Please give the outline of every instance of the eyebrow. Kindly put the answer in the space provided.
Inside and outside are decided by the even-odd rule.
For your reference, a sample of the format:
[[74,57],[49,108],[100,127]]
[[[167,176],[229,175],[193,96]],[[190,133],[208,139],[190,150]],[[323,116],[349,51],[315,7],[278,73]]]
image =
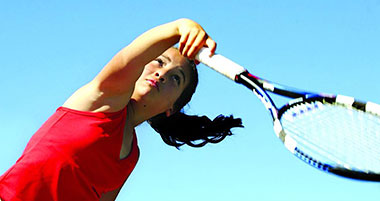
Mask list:
[[183,69],[182,68],[181,66],[180,68],[178,68],[183,77],[183,84],[187,83],[186,82],[186,77]]
[[169,59],[171,58],[165,55],[160,55],[169,61],[170,62],[173,60]]

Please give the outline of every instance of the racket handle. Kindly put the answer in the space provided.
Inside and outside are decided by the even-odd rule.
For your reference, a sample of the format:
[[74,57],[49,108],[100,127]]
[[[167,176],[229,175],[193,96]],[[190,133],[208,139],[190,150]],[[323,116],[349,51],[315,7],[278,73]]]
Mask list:
[[211,53],[209,48],[203,48],[199,50],[199,51],[195,58],[195,59],[209,67],[218,72],[224,75],[228,78],[234,81],[235,81],[236,76],[246,71],[245,68],[239,65],[227,58],[219,54],[215,54],[211,57],[209,56]]

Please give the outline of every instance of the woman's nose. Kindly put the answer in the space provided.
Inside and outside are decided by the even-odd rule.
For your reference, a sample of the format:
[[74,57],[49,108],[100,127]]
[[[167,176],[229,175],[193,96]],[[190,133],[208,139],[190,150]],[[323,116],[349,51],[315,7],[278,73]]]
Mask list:
[[163,74],[161,74],[158,72],[156,72],[155,75],[158,79],[160,82],[165,82],[165,76],[164,78]]

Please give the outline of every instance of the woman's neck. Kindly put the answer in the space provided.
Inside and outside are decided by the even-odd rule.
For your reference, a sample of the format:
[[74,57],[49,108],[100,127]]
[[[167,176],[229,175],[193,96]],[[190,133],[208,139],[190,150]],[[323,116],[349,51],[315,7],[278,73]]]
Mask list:
[[130,100],[127,106],[127,122],[129,125],[130,126],[135,127],[152,117],[148,117],[147,114],[146,110],[144,106],[139,104],[135,100],[131,99]]

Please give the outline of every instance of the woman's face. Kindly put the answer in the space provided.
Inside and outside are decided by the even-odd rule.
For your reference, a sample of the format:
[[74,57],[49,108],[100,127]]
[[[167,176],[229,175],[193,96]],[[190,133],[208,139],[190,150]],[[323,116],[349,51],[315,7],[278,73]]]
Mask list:
[[144,111],[151,113],[152,116],[165,112],[169,115],[174,112],[173,109],[173,105],[180,96],[190,81],[191,71],[191,67],[186,58],[181,55],[176,48],[170,48],[157,58],[146,65],[141,75],[135,85],[135,89],[131,98],[147,109]]

